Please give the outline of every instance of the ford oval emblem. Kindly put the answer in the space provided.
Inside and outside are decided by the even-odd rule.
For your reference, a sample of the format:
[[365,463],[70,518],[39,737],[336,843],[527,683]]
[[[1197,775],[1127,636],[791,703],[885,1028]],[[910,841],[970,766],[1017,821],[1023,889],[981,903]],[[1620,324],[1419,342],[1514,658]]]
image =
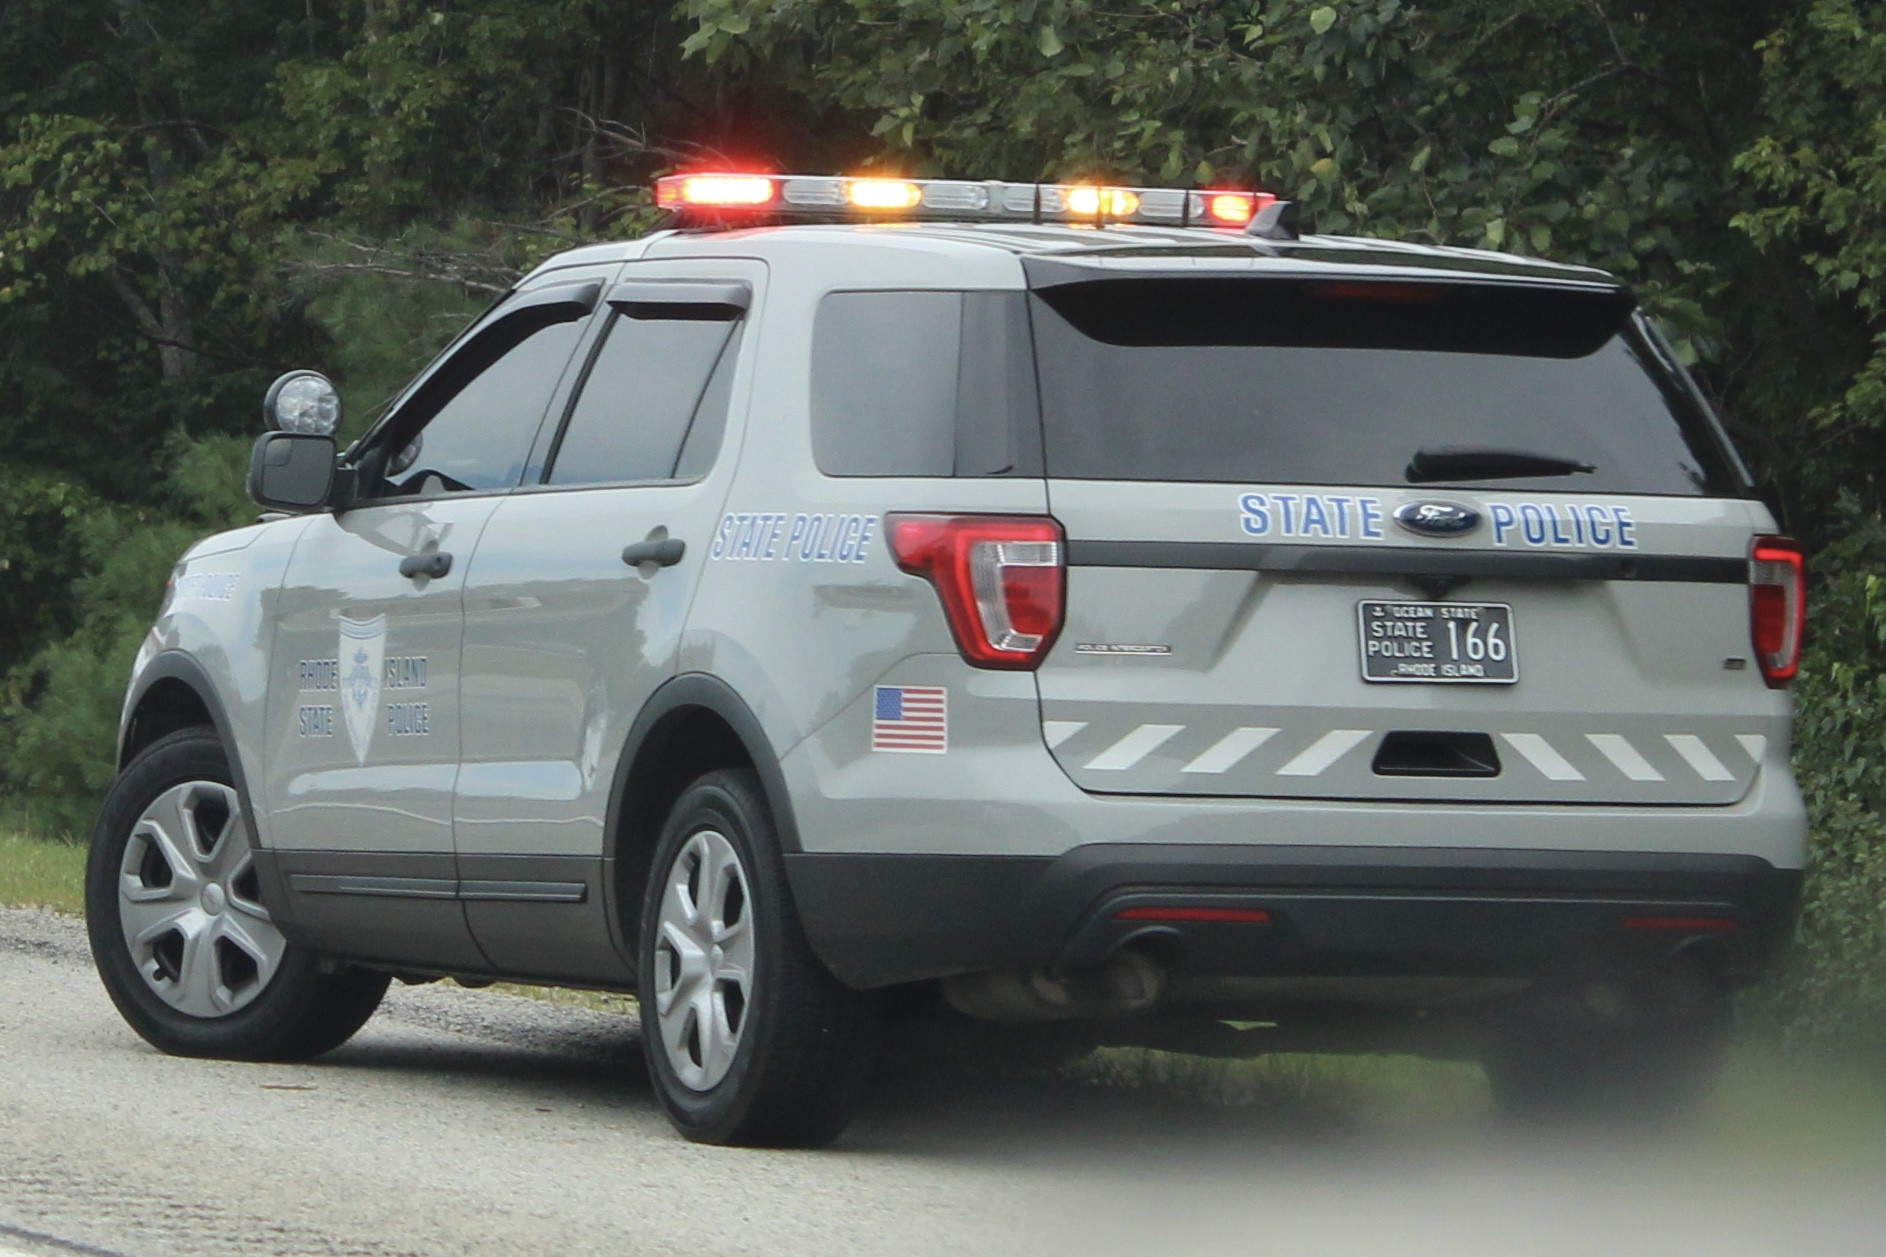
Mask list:
[[1405,529],[1416,534],[1428,536],[1449,537],[1465,534],[1478,527],[1482,518],[1481,513],[1471,507],[1447,501],[1426,500],[1406,503],[1394,512],[1394,518]]

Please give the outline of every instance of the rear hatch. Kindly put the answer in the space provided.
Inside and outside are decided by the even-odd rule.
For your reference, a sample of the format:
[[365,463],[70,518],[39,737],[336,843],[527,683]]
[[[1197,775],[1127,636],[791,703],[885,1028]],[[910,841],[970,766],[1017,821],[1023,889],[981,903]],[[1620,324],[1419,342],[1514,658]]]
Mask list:
[[1045,742],[1069,776],[1086,790],[1138,794],[1594,803],[1729,804],[1747,792],[1783,717],[1752,656],[1747,580],[1751,538],[1770,525],[1714,422],[1622,290],[1605,282],[1525,281],[1471,276],[1100,274],[1057,263],[1030,271],[1051,510],[1067,530],[1069,564],[1065,629],[1038,672]]

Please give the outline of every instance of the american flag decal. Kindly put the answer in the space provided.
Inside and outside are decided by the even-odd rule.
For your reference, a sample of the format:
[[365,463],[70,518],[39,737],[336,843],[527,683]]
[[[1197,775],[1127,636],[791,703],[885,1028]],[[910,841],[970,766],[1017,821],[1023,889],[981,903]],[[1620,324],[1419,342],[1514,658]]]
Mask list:
[[871,745],[872,751],[943,753],[947,751],[947,690],[940,687],[876,686]]

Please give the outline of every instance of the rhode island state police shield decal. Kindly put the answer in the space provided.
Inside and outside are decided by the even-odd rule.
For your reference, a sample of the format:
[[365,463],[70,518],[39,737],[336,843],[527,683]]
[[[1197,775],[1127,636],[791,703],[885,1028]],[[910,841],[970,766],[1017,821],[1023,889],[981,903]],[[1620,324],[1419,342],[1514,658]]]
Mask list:
[[340,617],[338,651],[340,699],[346,727],[358,764],[365,765],[379,720],[387,621],[384,614],[362,621]]

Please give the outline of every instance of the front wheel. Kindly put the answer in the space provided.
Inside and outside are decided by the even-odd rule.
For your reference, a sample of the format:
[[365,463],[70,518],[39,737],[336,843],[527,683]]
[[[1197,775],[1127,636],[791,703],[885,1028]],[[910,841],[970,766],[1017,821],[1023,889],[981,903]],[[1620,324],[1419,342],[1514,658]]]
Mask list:
[[341,1045],[371,1016],[387,987],[387,975],[351,969],[323,973],[319,957],[287,942],[265,906],[249,834],[222,742],[211,729],[189,729],[161,738],[134,759],[108,793],[93,833],[86,875],[87,927],[95,963],[109,995],[130,1027],[156,1047],[174,1055],[256,1060],[303,1060]]
[[638,953],[643,1046],[658,1098],[679,1132],[696,1142],[766,1146],[818,1146],[841,1134],[867,1091],[877,1041],[876,1013],[868,999],[837,982],[806,945],[790,894],[769,811],[754,773],[722,769],[697,779],[676,802],[657,846],[644,899]]

